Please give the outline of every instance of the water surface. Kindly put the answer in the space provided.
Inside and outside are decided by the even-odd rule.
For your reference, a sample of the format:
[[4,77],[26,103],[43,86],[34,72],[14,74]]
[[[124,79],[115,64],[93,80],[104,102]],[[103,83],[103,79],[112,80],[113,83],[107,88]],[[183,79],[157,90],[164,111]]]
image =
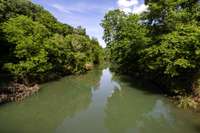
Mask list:
[[54,82],[48,83],[41,86],[41,91],[34,95],[19,103],[10,103],[0,107],[0,133],[156,133],[200,133],[200,114],[194,113],[177,108],[161,95],[148,91],[150,87],[144,88],[137,82],[127,77],[117,76],[110,72],[109,68],[103,69],[98,68],[91,71],[84,75],[76,76],[69,76]]

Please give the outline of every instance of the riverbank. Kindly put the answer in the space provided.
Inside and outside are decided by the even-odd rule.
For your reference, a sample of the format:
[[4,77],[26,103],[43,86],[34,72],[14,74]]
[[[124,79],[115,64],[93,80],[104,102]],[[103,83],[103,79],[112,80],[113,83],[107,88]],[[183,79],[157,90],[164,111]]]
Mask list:
[[[35,83],[26,85],[22,83],[12,82],[8,83],[9,84],[2,86],[4,87],[0,87],[0,104],[11,102],[19,102],[32,95],[40,90],[40,88],[39,84]],[[89,71],[93,69],[94,69],[94,64],[89,63],[84,65],[85,72]],[[49,78],[49,81],[53,81],[58,78],[58,77],[54,76],[56,77]],[[45,82],[43,83],[45,83],[49,82],[47,81]],[[61,76],[60,78],[62,78]],[[54,80],[52,80],[53,78]]]
[[171,98],[169,99],[172,99],[174,103],[178,105],[178,107],[185,108],[183,109],[188,109],[188,108],[198,112],[200,111],[200,78],[199,74],[200,76],[199,72],[193,79],[194,81],[191,88],[192,88],[190,93],[184,92],[177,92],[177,95],[169,97]]
[[1,87],[0,94],[0,104],[10,102],[18,102],[23,100],[27,97],[30,96],[39,91],[40,88],[38,84],[36,84],[29,86],[23,84],[15,83],[11,83],[8,87],[2,88]]
[[[112,72],[116,72],[119,75],[125,75],[131,77],[131,80],[138,80],[136,81],[144,85],[145,88],[148,88],[148,92],[153,93],[158,93],[168,98],[169,101],[174,104],[179,108],[185,109],[186,110],[190,110],[196,112],[200,112],[200,74],[198,74],[192,79],[196,82],[193,82],[190,93],[188,93],[188,90],[184,89],[180,89],[179,90],[177,86],[174,87],[177,87],[177,89],[175,89],[171,91],[169,91],[170,89],[163,85],[158,82],[157,80],[150,78],[146,75],[143,75],[138,72],[132,73],[134,72],[122,72],[116,69],[114,65],[112,66],[110,66]],[[151,89],[149,88],[149,84],[152,84],[154,87]],[[129,81],[132,82],[134,81]]]

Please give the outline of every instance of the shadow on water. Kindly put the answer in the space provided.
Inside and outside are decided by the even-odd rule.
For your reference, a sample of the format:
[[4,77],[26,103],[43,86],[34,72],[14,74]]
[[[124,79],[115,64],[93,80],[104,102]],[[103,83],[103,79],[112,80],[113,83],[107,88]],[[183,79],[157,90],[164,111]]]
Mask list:
[[[171,132],[172,133],[178,133],[182,132],[193,133],[198,133],[197,127],[199,126],[200,119],[196,118],[191,118],[198,115],[180,110],[175,108],[171,105],[160,95],[161,93],[156,86],[146,81],[141,81],[140,79],[136,79],[128,76],[122,76],[116,75],[112,78],[121,85],[120,89],[115,89],[111,96],[107,98],[107,103],[105,107],[105,116],[104,120],[105,126],[109,129],[109,133],[153,133],[158,132],[167,133]],[[185,117],[182,116],[185,115]]]
[[122,82],[124,82],[128,84],[130,84],[128,85],[135,89],[138,89],[144,92],[144,94],[163,94],[163,93],[162,89],[149,81],[139,78],[129,76],[125,75],[120,75],[122,76],[116,75],[120,78],[118,80]]

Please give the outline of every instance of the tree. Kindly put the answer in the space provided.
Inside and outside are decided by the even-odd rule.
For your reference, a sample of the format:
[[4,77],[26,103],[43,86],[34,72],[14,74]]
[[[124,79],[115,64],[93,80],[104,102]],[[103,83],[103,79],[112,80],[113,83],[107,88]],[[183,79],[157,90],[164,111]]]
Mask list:
[[110,11],[105,17],[102,23],[103,29],[104,27],[104,38],[108,45],[108,47],[110,52],[110,56],[111,62],[115,64],[115,67],[119,70],[126,72],[130,69],[134,70],[132,71],[136,71],[139,69],[138,66],[140,55],[141,50],[146,46],[149,40],[146,36],[147,32],[146,28],[139,22],[139,16],[134,14],[128,15],[118,10],[113,10],[115,11]]
[[56,33],[51,37],[45,40],[44,44],[45,49],[48,53],[47,58],[48,56],[48,63],[49,61],[52,65],[52,68],[51,73],[56,73],[62,75],[71,74],[73,71],[72,61],[74,60],[73,51],[72,53],[71,45],[69,44],[67,39],[61,35]]
[[78,27],[74,29],[74,33],[76,34],[85,36],[86,34],[86,29],[80,26],[78,26]]
[[52,66],[51,64],[47,62],[47,53],[44,48],[43,43],[43,38],[47,37],[48,35],[48,30],[41,24],[37,22],[34,22],[29,18],[25,16],[17,16],[19,17],[9,19],[7,22],[3,23],[2,29],[8,42],[12,44],[14,47],[13,51],[12,51],[15,58],[15,62],[12,62],[5,64],[5,68],[17,77],[18,79],[23,80],[21,79],[26,79],[26,77],[31,77],[36,78],[38,73],[39,75],[43,74],[48,70],[50,70]]
[[191,92],[191,87],[194,80],[194,76],[200,71],[199,58],[200,40],[199,13],[200,5],[198,0],[148,0],[148,11],[139,15],[130,14],[126,14],[119,10],[110,11],[105,17],[102,23],[104,30],[104,39],[108,45],[107,49],[110,52],[111,62],[116,70],[125,73],[136,75],[143,75],[146,79],[150,79],[168,90],[175,90],[179,88],[187,89],[187,91]]
[[28,0],[0,0],[0,12],[1,10],[0,19],[0,60],[0,72],[4,71],[7,75],[12,74],[16,82],[29,83],[45,81],[51,78],[63,76],[69,74],[77,73],[81,73],[86,71],[85,64],[90,63],[98,62],[100,54],[101,48],[98,42],[91,39],[89,37],[86,33],[86,29],[82,28],[83,27],[73,28],[72,26],[58,22],[56,18],[42,7],[38,5],[34,4]]
[[105,41],[106,42],[108,47],[109,47],[110,43],[111,43],[116,40],[120,40],[120,36],[121,36],[119,32],[118,31],[122,28],[124,21],[123,23],[125,16],[126,18],[126,14],[123,12],[119,10],[112,10],[114,11],[109,11],[104,17],[104,19],[101,24],[101,25],[104,29],[104,35],[103,37]]

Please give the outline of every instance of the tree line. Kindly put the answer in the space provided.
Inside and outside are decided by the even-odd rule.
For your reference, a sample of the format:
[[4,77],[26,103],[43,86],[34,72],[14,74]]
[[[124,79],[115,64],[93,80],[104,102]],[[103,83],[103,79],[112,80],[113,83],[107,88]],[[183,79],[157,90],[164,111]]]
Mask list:
[[164,91],[172,93],[180,92],[193,93],[194,85],[198,78],[200,67],[200,4],[199,0],[148,0],[146,2],[148,6],[148,10],[140,14],[126,13],[120,10],[113,10],[108,12],[105,16],[101,24],[104,29],[104,39],[107,44],[106,50],[108,51],[112,65],[112,69],[118,72],[141,77],[150,80],[160,86],[160,88]]
[[75,28],[67,24],[64,24],[58,21],[55,17],[42,7],[27,0],[0,0],[0,73],[6,75],[10,75],[11,79],[17,82],[28,84],[35,82],[41,82],[57,77],[77,73],[81,73],[86,71],[85,64],[97,64],[101,61],[102,50],[96,38],[91,38],[86,34],[86,30],[84,28],[80,27]]

